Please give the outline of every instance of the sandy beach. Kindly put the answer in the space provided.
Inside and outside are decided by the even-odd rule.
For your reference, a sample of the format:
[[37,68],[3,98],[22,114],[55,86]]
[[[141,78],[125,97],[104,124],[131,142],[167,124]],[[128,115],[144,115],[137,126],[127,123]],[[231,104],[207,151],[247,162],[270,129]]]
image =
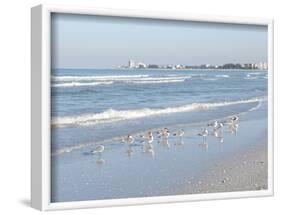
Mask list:
[[[137,136],[145,131],[134,135],[136,139],[134,143],[129,145],[116,140],[104,143],[105,151],[99,155],[94,155],[90,153],[94,148],[95,144],[57,156],[53,156],[52,169],[52,175],[56,177],[53,181],[52,201],[72,201],[76,200],[128,198],[152,196],[161,196],[206,193],[226,192],[245,191],[267,189],[267,132],[266,103],[256,110],[240,114],[239,128],[234,133],[226,126],[222,129],[222,134],[218,137],[210,134],[204,142],[197,134],[208,122],[203,122],[194,124],[171,126],[167,126],[172,132],[182,128],[187,132],[182,138],[172,136],[165,142],[155,139],[153,143],[153,150],[145,151],[143,143],[138,141]],[[156,130],[152,130],[155,136]],[[217,119],[224,120],[228,118]]]
[[267,163],[267,132],[263,132],[265,133],[257,140],[257,144],[250,147],[246,150],[242,152],[235,152],[229,159],[216,161],[210,164],[208,171],[201,175],[188,181],[186,187],[177,194],[183,194],[208,193],[229,192],[242,191],[263,190],[267,189],[268,184]]

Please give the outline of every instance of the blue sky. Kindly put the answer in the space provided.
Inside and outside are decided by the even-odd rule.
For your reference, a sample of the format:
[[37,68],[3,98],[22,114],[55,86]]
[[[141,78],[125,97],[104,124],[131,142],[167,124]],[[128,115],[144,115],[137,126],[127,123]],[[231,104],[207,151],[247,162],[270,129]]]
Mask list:
[[145,19],[97,16],[62,14],[52,14],[52,68],[104,68],[115,67],[121,65],[126,65],[129,59],[150,64],[172,64],[195,65],[208,64],[219,65],[231,62],[236,63],[246,63],[267,62],[267,26],[223,24],[192,22],[170,21]]

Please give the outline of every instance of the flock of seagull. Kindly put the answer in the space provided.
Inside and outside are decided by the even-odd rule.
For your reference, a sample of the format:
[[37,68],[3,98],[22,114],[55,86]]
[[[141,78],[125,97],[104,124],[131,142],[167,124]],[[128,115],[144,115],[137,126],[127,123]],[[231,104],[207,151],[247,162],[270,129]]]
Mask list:
[[[203,143],[201,143],[204,147],[208,147],[207,138],[210,134],[211,135],[217,138],[222,142],[224,141],[222,135],[222,130],[224,126],[228,125],[229,132],[236,133],[238,129],[239,125],[239,116],[234,116],[224,121],[218,121],[216,120],[206,125],[210,129],[205,128],[199,133],[197,135],[203,137]],[[152,131],[149,131],[143,134],[138,137],[134,137],[129,134],[127,136],[120,139],[120,142],[124,144],[128,144],[129,148],[127,152],[129,156],[133,153],[133,149],[131,148],[133,144],[137,140],[142,144],[143,148],[143,152],[148,153],[154,156],[154,149],[153,142],[155,138]],[[180,138],[179,146],[182,143],[181,138],[184,136],[185,132],[183,129],[179,129],[171,133],[168,128],[163,128],[165,129],[160,129],[156,131],[156,136],[159,144],[165,145],[169,147],[168,139],[171,135]],[[105,149],[104,145],[98,145],[90,152],[93,154],[99,154],[99,158],[102,152],[103,153]]]

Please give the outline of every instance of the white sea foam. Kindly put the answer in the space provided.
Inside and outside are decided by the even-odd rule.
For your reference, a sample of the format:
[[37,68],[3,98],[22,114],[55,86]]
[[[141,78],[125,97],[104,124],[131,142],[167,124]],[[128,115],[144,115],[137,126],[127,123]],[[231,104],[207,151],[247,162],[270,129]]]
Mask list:
[[83,126],[99,124],[104,123],[109,123],[116,122],[124,120],[134,119],[146,117],[159,115],[176,113],[183,112],[187,112],[199,110],[203,110],[207,109],[220,107],[232,105],[250,103],[257,102],[263,100],[263,98],[252,98],[254,99],[223,102],[213,103],[197,103],[189,104],[177,107],[169,107],[161,109],[153,109],[147,108],[131,110],[118,110],[110,109],[106,111],[99,113],[87,114],[83,115],[62,117],[52,118],[52,126],[58,127],[77,126]]
[[228,75],[214,75],[216,76],[211,77],[213,76],[209,77],[204,77],[204,76],[200,79],[207,81],[215,81],[220,80],[231,77]]
[[216,81],[221,79],[218,78],[202,78],[202,80],[209,81]]
[[52,84],[52,87],[74,87],[89,86],[105,85],[113,84],[113,81],[109,81],[105,82],[74,82],[60,83]]
[[246,80],[253,80],[258,79],[258,77],[254,77],[246,75],[248,76],[243,78]]
[[[116,82],[122,82],[138,84],[149,84],[168,83],[179,82],[183,82],[187,79],[192,78],[191,76],[187,75],[179,75],[168,77],[150,77],[146,75],[135,75],[133,76],[87,76],[87,78],[83,76],[77,76],[75,77],[73,76],[57,77],[56,82],[52,84],[52,87],[75,87],[88,86],[92,86],[103,85],[112,84]],[[86,82],[84,81],[89,81],[91,79],[95,82]],[[76,81],[71,81],[69,80],[73,80],[76,79]]]
[[264,73],[260,72],[254,72],[250,73],[247,74],[251,75],[262,75]]
[[231,76],[227,75],[217,75],[214,77],[221,78],[229,78]]
[[91,81],[124,81],[128,82],[131,81],[155,81],[168,80],[181,79],[185,79],[192,78],[192,76],[188,75],[177,75],[166,77],[165,76],[159,77],[152,76],[146,75],[132,75],[130,76],[53,76],[52,79],[53,81],[58,82],[72,82]]
[[100,81],[113,80],[127,80],[139,78],[149,77],[149,75],[120,75],[118,76],[52,76],[52,80],[57,82],[62,81],[62,82],[71,81],[87,81],[96,80]]
[[262,103],[262,101],[259,101],[257,105],[257,106],[254,107],[249,110],[249,112],[251,112],[257,110],[261,107]]
[[177,79],[179,80],[175,79],[176,80],[172,79],[166,80],[159,79],[161,80],[146,80],[132,81],[128,81],[128,83],[141,84],[155,84],[160,83],[158,84],[165,83],[170,83],[179,82],[183,82],[186,80],[184,79]]

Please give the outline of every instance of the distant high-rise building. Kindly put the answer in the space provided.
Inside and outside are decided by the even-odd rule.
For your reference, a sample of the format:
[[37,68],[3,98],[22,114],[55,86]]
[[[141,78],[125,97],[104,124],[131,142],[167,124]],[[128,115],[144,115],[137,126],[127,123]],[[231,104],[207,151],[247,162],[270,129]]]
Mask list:
[[135,66],[135,64],[133,60],[129,60],[128,65],[129,68],[134,68]]
[[268,68],[267,63],[263,62],[261,62],[257,64],[257,68],[261,70],[267,70]]
[[146,68],[146,64],[141,62],[138,63],[138,68]]

